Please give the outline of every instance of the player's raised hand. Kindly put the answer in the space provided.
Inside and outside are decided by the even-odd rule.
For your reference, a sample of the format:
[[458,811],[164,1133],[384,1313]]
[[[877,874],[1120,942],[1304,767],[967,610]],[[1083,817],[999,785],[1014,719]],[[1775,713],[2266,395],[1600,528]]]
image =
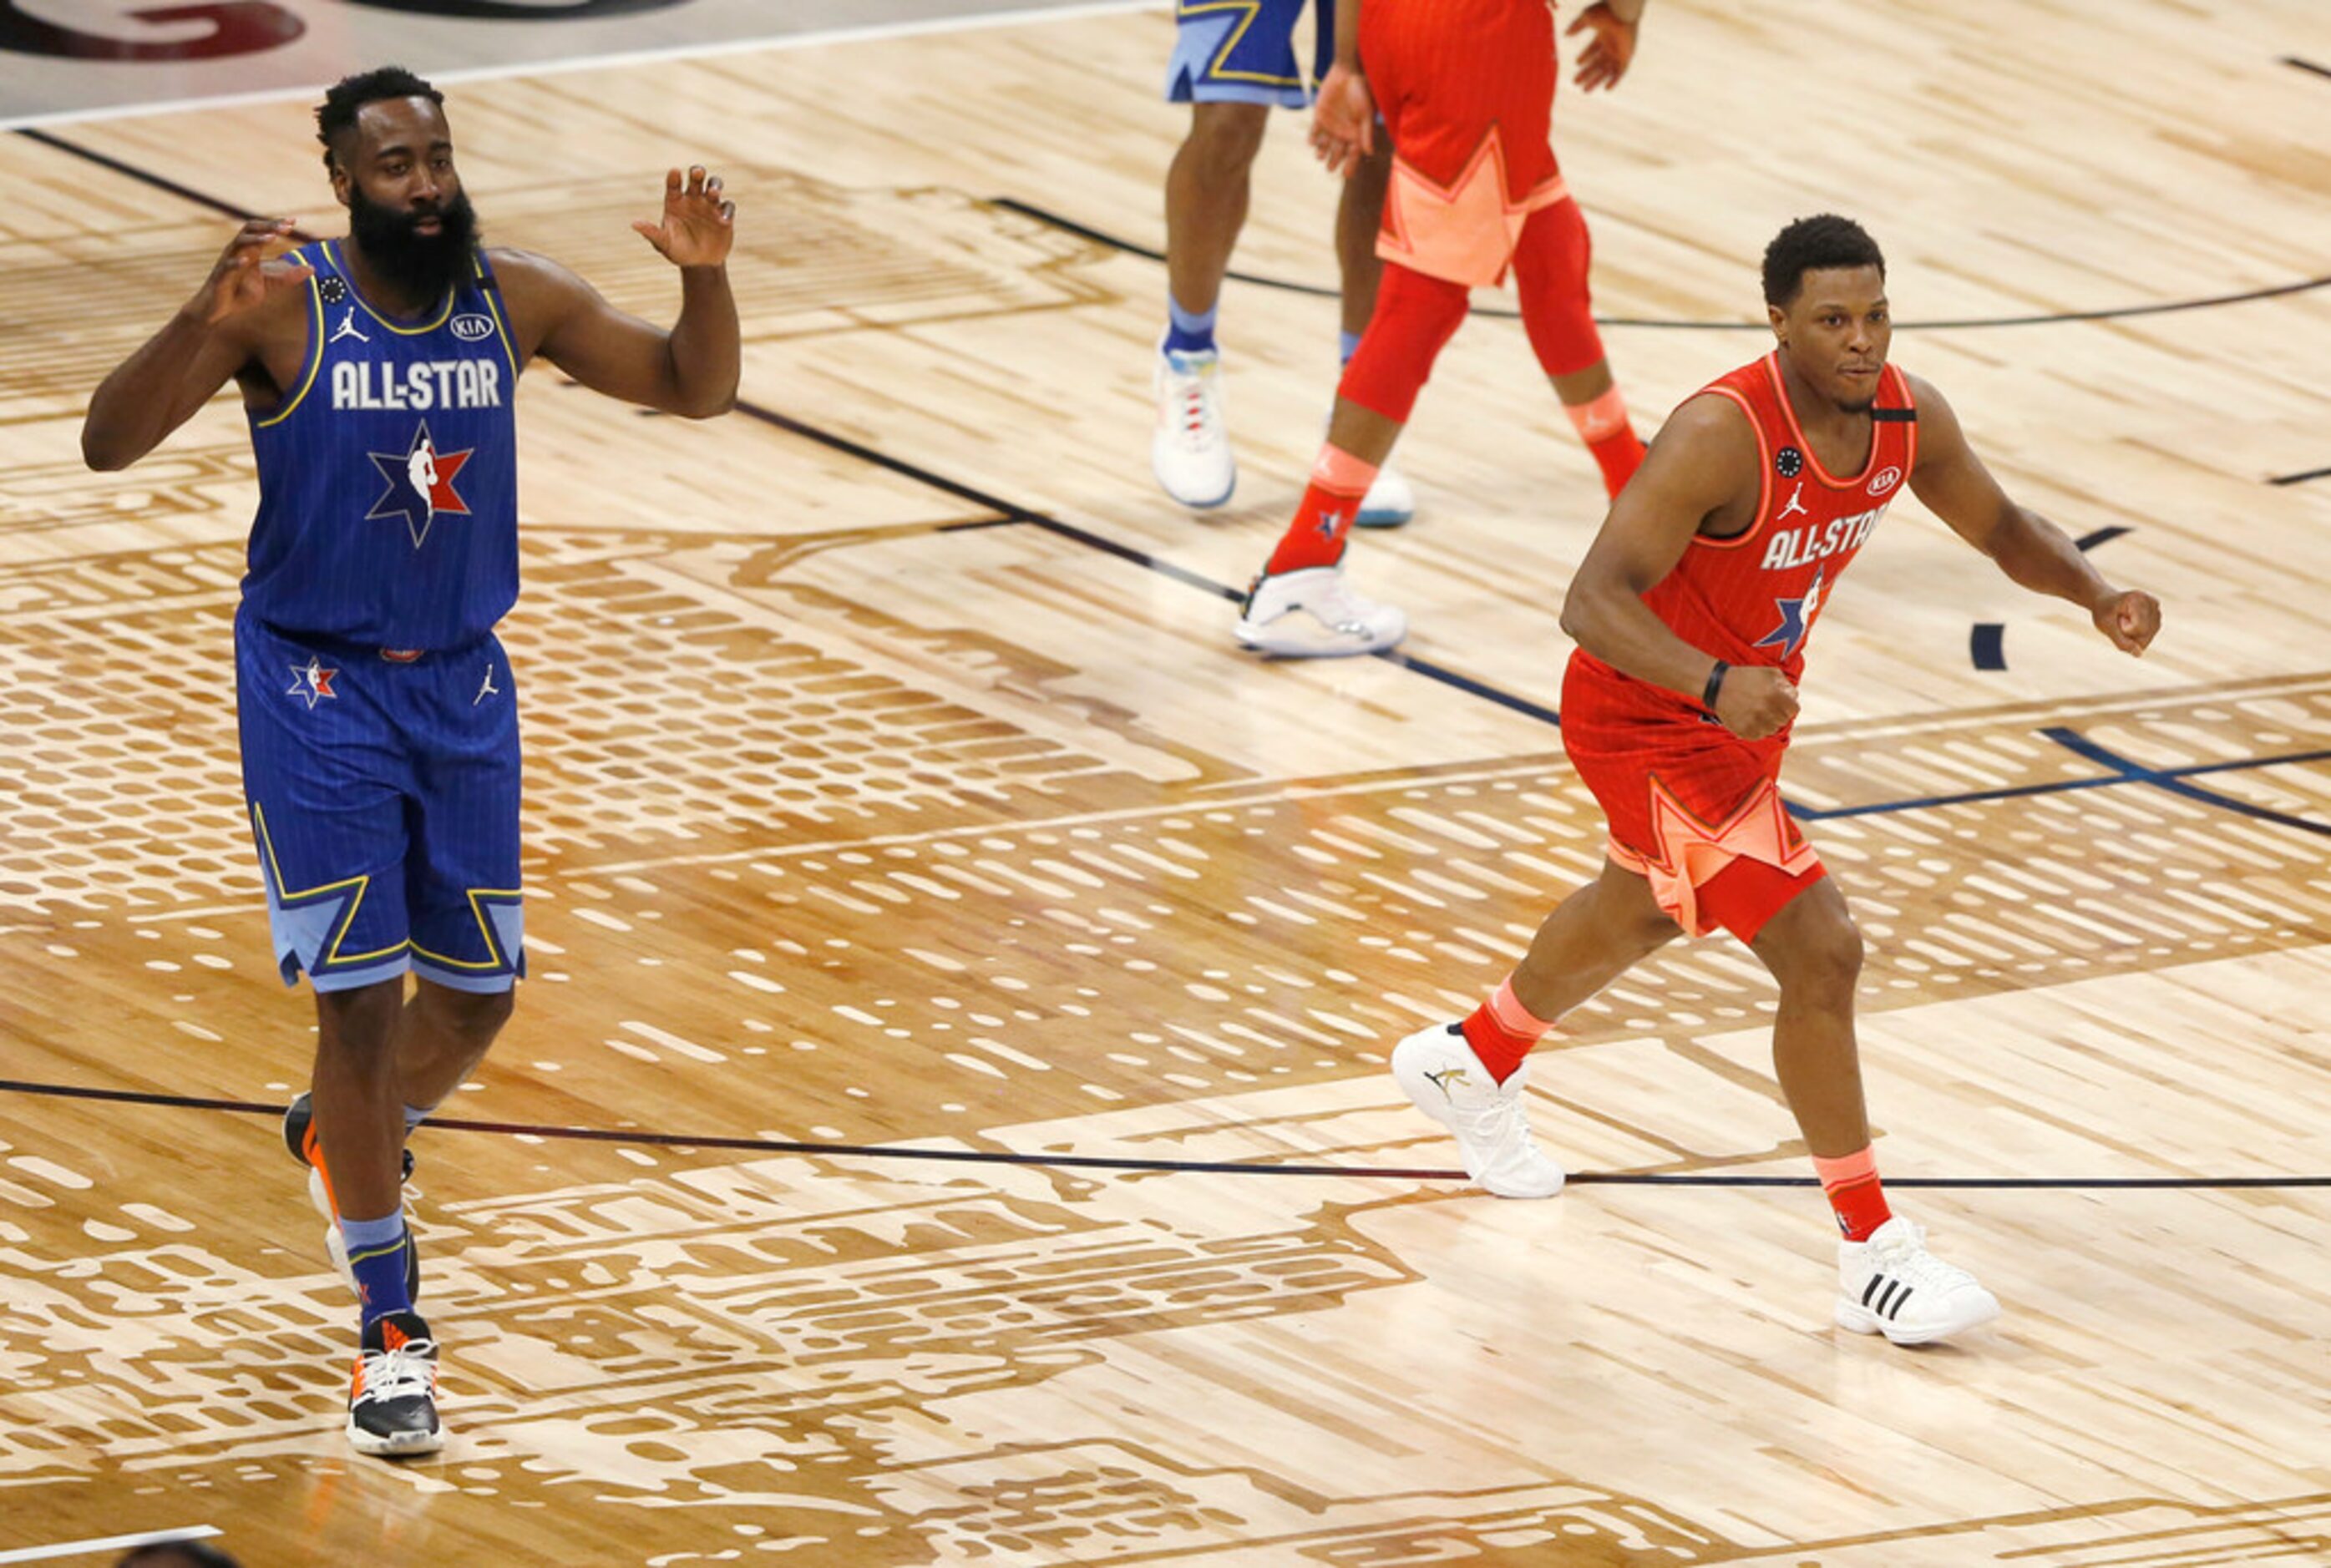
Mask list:
[[1773,735],[1793,719],[1800,708],[1797,691],[1779,668],[1750,665],[1728,668],[1718,689],[1715,712],[1718,719],[1737,736],[1754,741]]
[[1584,91],[1615,86],[1628,70],[1637,45],[1639,22],[1622,18],[1606,3],[1596,3],[1581,13],[1565,32],[1568,36],[1590,30],[1593,35],[1580,54],[1574,81]]
[[2162,613],[2157,600],[2146,593],[2133,590],[2110,594],[2092,609],[2092,619],[2096,626],[2121,650],[2133,655],[2141,655],[2159,631]]
[[1333,64],[1319,86],[1309,139],[1314,151],[1330,173],[1348,176],[1374,148],[1373,128],[1375,118],[1372,95],[1365,76],[1338,62]]
[[253,218],[246,221],[224,250],[210,276],[187,306],[187,312],[208,325],[260,305],[271,295],[306,281],[314,272],[308,264],[282,260],[285,253],[296,247],[294,220]]
[[709,176],[703,166],[691,166],[684,176],[678,167],[668,172],[661,223],[635,221],[632,226],[670,261],[680,267],[706,267],[724,264],[733,242],[735,203],[721,199],[722,183],[718,176]]

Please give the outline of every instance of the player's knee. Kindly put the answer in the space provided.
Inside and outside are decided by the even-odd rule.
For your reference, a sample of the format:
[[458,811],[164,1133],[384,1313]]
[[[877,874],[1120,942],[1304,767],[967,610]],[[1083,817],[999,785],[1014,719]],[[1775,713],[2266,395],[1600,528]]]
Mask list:
[[1242,176],[1258,154],[1268,125],[1268,107],[1241,103],[1208,103],[1196,106],[1185,151],[1196,161],[1199,176],[1209,182]]
[[1823,996],[1840,994],[1851,997],[1864,962],[1864,943],[1857,927],[1841,907],[1833,911],[1823,908],[1793,923],[1784,941],[1774,946],[1772,969],[1784,989]]
[[316,993],[319,1021],[319,1050],[360,1060],[389,1060],[397,1021],[403,1006],[404,984],[401,977],[366,985]]
[[438,1010],[441,1021],[446,1030],[474,1047],[489,1044],[514,1013],[514,990],[480,993],[448,991],[441,992]]

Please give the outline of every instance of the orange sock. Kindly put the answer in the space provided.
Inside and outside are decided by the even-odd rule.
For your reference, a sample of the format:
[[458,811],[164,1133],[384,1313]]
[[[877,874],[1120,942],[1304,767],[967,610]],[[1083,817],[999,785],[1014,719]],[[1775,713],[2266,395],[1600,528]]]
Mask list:
[[1867,1145],[1853,1155],[1833,1158],[1812,1157],[1839,1226],[1847,1240],[1862,1241],[1892,1217],[1876,1170],[1872,1146]]
[[1622,394],[1615,385],[1584,405],[1565,405],[1565,410],[1602,470],[1608,496],[1615,498],[1641,462],[1647,450],[1632,430]]
[[1350,527],[1379,468],[1331,445],[1323,444],[1295,517],[1264,568],[1271,575],[1314,567],[1332,566],[1340,560]]
[[1511,1076],[1537,1041],[1555,1026],[1552,1022],[1537,1019],[1518,1000],[1509,976],[1478,1010],[1462,1022],[1460,1028],[1473,1051],[1500,1084]]

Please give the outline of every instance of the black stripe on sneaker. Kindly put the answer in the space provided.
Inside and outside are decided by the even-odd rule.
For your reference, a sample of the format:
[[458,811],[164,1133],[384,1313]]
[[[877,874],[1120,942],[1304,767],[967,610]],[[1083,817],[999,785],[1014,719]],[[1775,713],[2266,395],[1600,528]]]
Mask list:
[[1879,1275],[1873,1275],[1866,1287],[1860,1299],[1860,1304],[1866,1307],[1870,1306],[1873,1295],[1882,1284],[1886,1283],[1885,1277]]
[[1902,1310],[1913,1294],[1913,1288],[1905,1286],[1893,1304],[1889,1316],[1898,1319]]
[[1891,1303],[1898,1287],[1898,1282],[1888,1280],[1874,1309],[1879,1316],[1892,1317]]

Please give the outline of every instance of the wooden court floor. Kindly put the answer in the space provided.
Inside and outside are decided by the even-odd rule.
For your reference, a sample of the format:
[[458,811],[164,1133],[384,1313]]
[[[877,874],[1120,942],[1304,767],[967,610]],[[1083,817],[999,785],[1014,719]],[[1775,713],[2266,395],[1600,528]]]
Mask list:
[[1911,1354],[1830,1329],[1827,1219],[1793,1134],[1769,1076],[1770,983],[1735,945],[1681,945],[1575,1015],[1536,1069],[1539,1136],[1581,1179],[1548,1204],[1479,1196],[1382,1069],[1393,1040],[1471,1006],[1599,855],[1600,821],[1559,751],[1560,594],[1600,516],[1599,486],[1493,295],[1445,356],[1403,448],[1419,520],[1355,546],[1355,579],[1411,613],[1406,658],[1265,665],[1232,645],[1232,603],[1292,506],[1332,388],[1331,192],[1280,118],[1223,313],[1242,485],[1223,512],[1192,518],[1155,492],[1146,467],[1160,178],[1182,122],[1156,96],[1171,23],[1149,12],[467,82],[451,95],[465,177],[492,237],[558,253],[638,309],[670,312],[671,278],[627,230],[671,160],[715,164],[741,205],[746,409],[708,426],[633,414],[537,373],[521,399],[527,593],[507,629],[528,726],[530,977],[497,1055],[415,1146],[426,1309],[445,1346],[446,1453],[399,1468],[356,1459],[338,1434],[350,1315],[269,1112],[305,1079],[310,1007],[275,980],[234,765],[229,624],[254,487],[239,413],[224,399],[128,473],[83,472],[73,442],[90,387],[197,281],[238,211],[331,218],[301,100],[212,107],[0,137],[0,1549],[208,1524],[246,1563],[1369,1564],[2191,1565],[2331,1562],[2331,401],[2330,119],[2331,44],[2315,0],[1659,6],[1622,91],[1560,105],[1556,140],[1591,222],[1612,358],[1643,423],[1762,347],[1754,259],[1780,223],[1826,207],[1859,215],[1888,248],[1898,318],[1898,360],[1941,385],[2001,477],[2167,608],[2155,651],[2133,664],[2064,608],[2024,597],[1906,499],[1827,610],[1786,786],[1866,927],[1865,1068],[1896,1202],[2003,1298],[2003,1324],[1961,1345]]

